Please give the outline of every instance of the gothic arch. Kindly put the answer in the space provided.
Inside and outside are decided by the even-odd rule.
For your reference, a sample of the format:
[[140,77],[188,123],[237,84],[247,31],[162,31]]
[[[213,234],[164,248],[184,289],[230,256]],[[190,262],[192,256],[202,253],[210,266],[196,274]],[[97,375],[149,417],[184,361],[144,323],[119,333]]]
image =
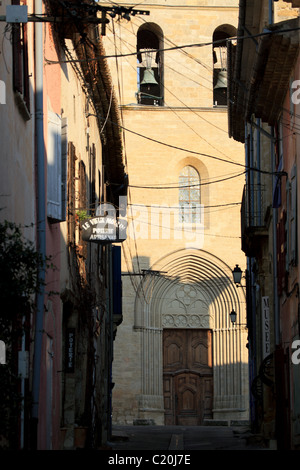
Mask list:
[[162,374],[162,333],[164,328],[200,328],[211,329],[213,336],[213,364],[214,418],[222,419],[230,409],[238,419],[243,418],[247,408],[247,361],[243,360],[242,349],[246,347],[246,333],[245,326],[233,326],[230,321],[229,313],[233,309],[238,313],[238,323],[245,324],[244,295],[233,283],[231,269],[223,261],[209,253],[202,250],[189,249],[177,251],[166,256],[153,265],[145,274],[137,293],[135,305],[135,331],[141,332],[141,364],[142,386],[139,404],[141,415],[152,414],[159,423],[163,425],[164,408]]
[[211,318],[210,325],[216,328],[231,327],[229,313],[233,309],[237,312],[239,319],[242,314],[242,306],[244,302],[243,294],[235,286],[232,280],[231,268],[218,258],[203,250],[183,249],[167,255],[153,265],[149,273],[145,275],[136,297],[135,310],[135,328],[141,328],[147,324],[159,328],[163,328],[163,321],[164,310],[172,292],[176,297],[176,289],[189,285],[199,293],[201,301],[205,303],[207,311]]

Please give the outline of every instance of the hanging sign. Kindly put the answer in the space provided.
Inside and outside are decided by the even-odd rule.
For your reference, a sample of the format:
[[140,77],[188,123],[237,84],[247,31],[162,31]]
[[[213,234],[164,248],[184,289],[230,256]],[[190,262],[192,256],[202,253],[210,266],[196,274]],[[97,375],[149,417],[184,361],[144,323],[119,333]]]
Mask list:
[[104,244],[109,243],[118,243],[123,242],[126,238],[127,222],[123,219],[118,219],[114,217],[108,216],[98,216],[91,218],[84,221],[81,226],[82,230],[82,238],[84,241],[93,242]]
[[75,372],[74,371],[75,351],[75,329],[73,328],[68,328],[66,334],[66,372],[71,373]]

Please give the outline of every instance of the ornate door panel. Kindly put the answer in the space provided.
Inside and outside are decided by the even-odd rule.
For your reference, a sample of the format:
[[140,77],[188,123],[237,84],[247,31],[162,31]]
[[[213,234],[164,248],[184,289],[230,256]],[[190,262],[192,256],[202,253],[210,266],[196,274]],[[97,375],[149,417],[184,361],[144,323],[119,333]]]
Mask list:
[[201,378],[196,374],[188,372],[184,372],[174,377],[175,389],[175,420],[174,424],[183,425],[200,425],[201,423],[202,410],[201,393]]
[[163,337],[163,348],[164,368],[163,372],[164,386],[165,422],[166,425],[198,425],[202,424],[204,419],[211,417],[212,403],[212,363],[211,330],[177,329],[164,330]]

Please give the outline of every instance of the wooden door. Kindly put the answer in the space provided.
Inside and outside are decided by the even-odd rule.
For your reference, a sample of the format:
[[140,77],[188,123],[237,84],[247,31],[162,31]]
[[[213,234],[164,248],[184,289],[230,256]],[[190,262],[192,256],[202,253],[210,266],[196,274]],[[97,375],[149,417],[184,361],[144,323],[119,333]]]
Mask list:
[[165,420],[165,425],[199,425],[203,424],[204,418],[212,418],[212,363],[211,330],[178,329],[164,330],[163,337],[163,360],[164,368],[163,372],[164,392]]

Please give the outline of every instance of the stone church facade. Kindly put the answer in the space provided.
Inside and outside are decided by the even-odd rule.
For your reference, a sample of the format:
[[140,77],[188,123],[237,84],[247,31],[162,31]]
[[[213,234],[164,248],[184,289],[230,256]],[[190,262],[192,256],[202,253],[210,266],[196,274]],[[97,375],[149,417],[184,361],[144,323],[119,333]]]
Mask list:
[[[216,421],[246,421],[249,417],[249,387],[245,288],[234,285],[232,271],[237,263],[245,272],[245,258],[241,250],[240,229],[240,204],[245,178],[243,147],[228,137],[226,88],[231,83],[226,73],[228,40],[235,37],[238,20],[238,1],[178,1],[145,0],[141,7],[150,14],[136,16],[129,22],[122,20],[107,27],[104,43],[121,109],[124,149],[129,180],[127,207],[128,236],[122,245],[123,320],[118,329],[114,346],[112,412],[113,423],[123,424],[142,423],[196,425]],[[234,310],[237,315],[236,323],[232,324],[229,313]]]

